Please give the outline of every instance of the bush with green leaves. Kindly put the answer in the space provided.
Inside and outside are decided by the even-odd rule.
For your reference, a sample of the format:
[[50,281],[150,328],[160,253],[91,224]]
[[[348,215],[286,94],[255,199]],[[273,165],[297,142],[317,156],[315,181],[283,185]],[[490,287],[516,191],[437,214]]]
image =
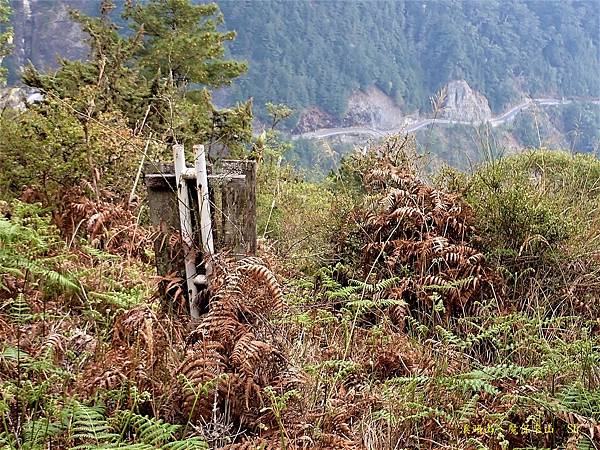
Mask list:
[[592,155],[538,149],[491,161],[469,176],[448,170],[438,176],[448,188],[462,192],[474,211],[476,229],[489,260],[497,265],[497,272],[507,281],[504,296],[522,307],[532,308],[542,313],[555,314],[558,307],[565,313],[572,312],[595,314],[598,310],[597,297],[600,293],[600,265],[597,243],[600,238],[600,191],[598,187],[600,176],[600,160]]
[[590,233],[598,233],[597,226],[600,220],[600,213],[597,208],[600,197],[598,182],[600,178],[600,161],[592,155],[574,155],[564,152],[553,152],[541,149],[528,151],[521,154],[496,160],[484,166],[473,175],[466,186],[466,198],[475,210],[479,230],[489,248],[516,254],[536,255],[558,250],[561,245],[568,244],[571,248],[575,245],[583,245],[591,237]]

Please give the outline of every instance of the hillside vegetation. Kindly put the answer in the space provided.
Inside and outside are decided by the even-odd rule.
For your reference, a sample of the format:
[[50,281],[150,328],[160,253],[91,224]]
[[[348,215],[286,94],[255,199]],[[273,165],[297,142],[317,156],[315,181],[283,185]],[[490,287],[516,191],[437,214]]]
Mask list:
[[[350,155],[322,182],[308,181],[283,160],[291,148],[275,129],[292,111],[281,105],[267,104],[272,128],[253,138],[249,104],[226,110],[215,108],[205,87],[226,85],[245,70],[245,64],[224,58],[224,42],[234,37],[219,30],[219,10],[213,5],[194,6],[188,0],[152,0],[129,5],[123,19],[134,32],[122,35],[110,20],[111,2],[105,1],[100,19],[73,14],[89,37],[92,50],[87,61],[63,61],[56,71],[27,70],[23,81],[42,90],[44,99],[21,110],[2,109],[0,120],[0,450],[309,449],[434,449],[599,448],[600,420],[600,162],[596,156],[538,148],[505,158],[492,158],[467,173],[445,167],[431,174],[413,136],[397,135]],[[161,239],[149,223],[144,187],[135,185],[136,170],[168,158],[173,143],[208,143],[213,162],[226,155],[258,162],[258,254],[235,260],[225,248],[213,257],[208,304],[200,319],[190,319],[182,270],[156,277],[155,248],[182,243],[179,231]]]
[[235,99],[253,95],[257,106],[269,101],[283,102],[299,110],[315,104],[339,119],[344,116],[348,97],[353,90],[376,86],[409,111],[416,109],[429,110],[429,99],[451,80],[463,79],[488,98],[494,112],[501,112],[523,93],[530,95],[582,96],[597,97],[599,87],[597,77],[600,67],[599,17],[595,1],[571,1],[557,2],[510,0],[480,2],[449,0],[431,2],[423,1],[334,2],[305,0],[292,2],[271,1],[245,2],[221,0],[220,4],[229,25],[239,35],[230,48],[235,57],[249,60],[249,73],[236,82]]
[[[47,208],[14,200],[2,207],[0,256],[4,293],[0,311],[2,448],[188,448],[321,448],[325,449],[450,448],[594,448],[600,429],[598,322],[600,283],[598,188],[600,162],[592,157],[537,151],[489,164],[470,176],[450,171],[441,172],[435,187],[420,180],[415,171],[419,161],[398,137],[364,156],[349,159],[335,181],[313,186],[298,180],[282,180],[277,203],[280,213],[258,257],[232,262],[226,254],[216,257],[210,311],[196,323],[188,319],[182,301],[170,305],[155,297],[150,252],[151,234],[130,215],[111,223],[117,212],[103,211],[100,225],[94,208],[85,213],[83,234],[55,227]],[[262,184],[262,195],[268,197],[268,185]],[[312,209],[319,202],[326,212]]]
[[[266,119],[265,102],[285,103],[300,111],[309,106],[318,106],[339,119],[344,116],[348,97],[353,90],[376,86],[387,94],[409,113],[419,108],[422,112],[429,111],[429,98],[451,80],[463,79],[488,98],[495,113],[501,112],[523,95],[597,97],[600,43],[597,31],[600,27],[596,1],[491,0],[484,2],[454,0],[432,1],[290,1],[269,0],[254,2],[218,0],[225,17],[227,30],[236,30],[237,39],[227,47],[232,56],[250,63],[249,73],[238,80],[229,94],[235,101],[253,97],[261,118]],[[19,66],[31,61],[39,67],[54,67],[57,54],[70,58],[83,56],[85,52],[78,29],[68,24],[67,6],[83,11],[87,14],[98,14],[96,2],[81,0],[58,0],[50,2],[31,2],[29,10],[19,2],[13,2],[12,24],[15,30],[15,53],[4,62],[10,70],[10,82],[19,82]],[[111,17],[121,26],[128,27],[119,16],[127,1],[117,0]],[[66,32],[72,41],[63,38]]]

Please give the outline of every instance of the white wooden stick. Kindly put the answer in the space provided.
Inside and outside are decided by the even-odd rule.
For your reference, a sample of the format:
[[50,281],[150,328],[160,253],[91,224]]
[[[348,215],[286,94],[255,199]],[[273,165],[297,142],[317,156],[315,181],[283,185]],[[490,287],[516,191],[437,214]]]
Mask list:
[[146,142],[141,161],[139,165],[135,180],[129,197],[129,204],[131,204],[133,200],[137,187],[146,157],[150,142],[152,138],[152,132],[151,132]]
[[198,291],[194,282],[197,272],[195,262],[195,255],[193,249],[193,237],[191,213],[190,203],[186,181],[182,176],[186,169],[184,145],[173,145],[174,163],[177,188],[178,206],[180,218],[180,224],[185,260],[186,283],[188,291],[191,318],[200,318],[200,313],[197,298]]
[[200,223],[202,242],[203,248],[206,254],[210,256],[214,255],[214,249],[210,205],[208,183],[208,177],[206,165],[205,149],[203,145],[194,145],[195,157],[196,179],[196,184],[200,214]]

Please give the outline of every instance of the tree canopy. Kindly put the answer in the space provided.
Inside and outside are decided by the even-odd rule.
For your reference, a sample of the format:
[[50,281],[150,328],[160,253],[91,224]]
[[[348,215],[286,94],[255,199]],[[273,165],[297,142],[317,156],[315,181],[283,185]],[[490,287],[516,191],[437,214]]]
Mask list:
[[[10,21],[10,5],[8,0],[0,0],[0,61],[10,53],[12,36],[12,29],[7,26]],[[7,70],[6,68],[0,67],[0,85],[4,84],[6,80]]]
[[[226,85],[246,69],[245,64],[225,59],[224,42],[233,39],[234,34],[217,30],[223,19],[216,4],[195,6],[188,0],[153,0],[128,4],[123,14],[124,26],[119,26],[111,19],[112,1],[103,0],[99,17],[90,17],[73,10],[71,15],[87,37],[90,50],[87,60],[62,60],[58,70],[44,73],[31,65],[24,70],[23,81],[29,86],[39,89],[44,96],[44,101],[30,107],[30,113],[18,118],[22,122],[21,133],[28,133],[38,141],[38,146],[49,150],[47,158],[60,154],[65,163],[79,161],[82,154],[85,164],[75,164],[76,171],[67,171],[73,184],[80,177],[90,180],[101,166],[106,171],[116,164],[135,164],[135,159],[122,153],[137,140],[150,136],[165,149],[172,143],[203,143],[224,146],[233,154],[243,152],[251,138],[252,102],[246,102],[230,109],[219,110],[213,104],[208,88]],[[120,136],[127,145],[114,144],[111,158],[120,155],[114,163],[101,165],[108,139],[101,139],[102,132]],[[24,164],[29,146],[22,143],[23,153],[10,156],[7,166]],[[61,165],[48,164],[54,173],[47,176],[59,185],[65,174],[58,169]],[[54,130],[41,134],[30,128]],[[19,179],[22,184],[31,180]]]

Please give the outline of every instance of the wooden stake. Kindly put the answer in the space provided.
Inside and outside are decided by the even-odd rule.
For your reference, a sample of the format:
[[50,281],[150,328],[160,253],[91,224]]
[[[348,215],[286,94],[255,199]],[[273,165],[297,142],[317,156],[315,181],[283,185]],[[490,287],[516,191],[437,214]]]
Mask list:
[[142,157],[136,176],[132,189],[130,194],[128,203],[131,204],[134,198],[136,189],[139,182],[140,177],[145,161],[150,142],[152,138],[152,132],[151,132],[146,142]]
[[197,274],[195,259],[195,253],[193,249],[193,236],[191,211],[187,185],[183,175],[186,170],[184,145],[174,145],[173,148],[175,173],[176,178],[181,234],[183,243],[186,278],[186,283],[188,291],[190,310],[190,314],[192,318],[200,318],[200,313],[197,298],[198,291],[194,281]]
[[212,229],[208,183],[208,178],[204,145],[194,145],[196,177],[196,186],[198,198],[198,203],[200,215],[200,224],[202,241],[202,245],[205,253],[211,257],[214,253],[214,249]]

